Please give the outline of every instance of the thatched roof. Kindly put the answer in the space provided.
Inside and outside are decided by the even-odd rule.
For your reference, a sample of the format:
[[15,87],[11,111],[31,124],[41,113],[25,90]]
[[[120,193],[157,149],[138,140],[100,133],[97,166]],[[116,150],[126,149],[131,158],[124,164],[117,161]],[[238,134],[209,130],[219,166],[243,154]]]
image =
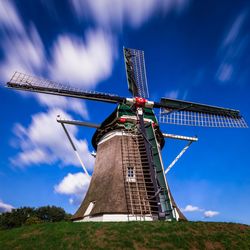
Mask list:
[[94,171],[88,191],[84,200],[78,210],[72,218],[74,220],[83,218],[83,216],[90,202],[95,201],[95,205],[93,209],[90,214],[92,216],[105,213],[111,214],[114,213],[121,213],[125,214],[128,213],[126,200],[124,186],[123,174],[122,165],[121,142],[121,137],[116,136],[105,142],[98,145],[97,154]]

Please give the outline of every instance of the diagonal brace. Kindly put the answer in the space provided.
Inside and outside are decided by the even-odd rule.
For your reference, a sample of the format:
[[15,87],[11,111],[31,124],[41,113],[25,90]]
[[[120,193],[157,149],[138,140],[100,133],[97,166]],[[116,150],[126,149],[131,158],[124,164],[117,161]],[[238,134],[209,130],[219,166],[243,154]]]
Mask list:
[[73,142],[72,138],[71,138],[69,133],[66,128],[63,122],[61,122],[61,124],[66,135],[76,155],[84,171],[89,178],[90,178],[90,176],[87,170],[80,157],[77,151],[77,149]]
[[170,170],[181,157],[186,151],[190,146],[191,145],[193,141],[189,141],[188,143],[177,156],[167,168],[165,171],[165,174],[167,174]]

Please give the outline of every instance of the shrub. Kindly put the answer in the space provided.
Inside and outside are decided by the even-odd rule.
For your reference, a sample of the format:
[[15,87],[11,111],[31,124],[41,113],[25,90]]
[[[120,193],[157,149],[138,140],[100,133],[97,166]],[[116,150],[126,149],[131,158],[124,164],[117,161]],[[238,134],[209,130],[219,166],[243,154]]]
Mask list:
[[39,224],[44,222],[39,218],[36,216],[31,216],[28,218],[27,219],[25,222],[25,225]]
[[13,209],[11,212],[7,212],[2,214],[0,214],[0,228],[5,229],[9,229],[15,227],[19,227],[25,224],[28,225],[33,224],[37,224],[43,222],[56,222],[65,220],[69,220],[70,216],[70,215],[65,212],[62,208],[54,206],[45,206],[34,209],[36,208],[26,207],[22,207],[17,209]]

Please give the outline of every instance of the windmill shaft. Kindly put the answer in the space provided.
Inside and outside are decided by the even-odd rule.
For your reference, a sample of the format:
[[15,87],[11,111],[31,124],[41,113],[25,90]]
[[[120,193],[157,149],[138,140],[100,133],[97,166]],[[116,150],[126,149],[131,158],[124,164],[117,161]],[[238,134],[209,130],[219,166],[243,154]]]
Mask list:
[[46,87],[32,85],[24,84],[20,84],[9,82],[7,84],[8,87],[18,90],[22,90],[31,92],[35,92],[60,96],[72,97],[75,98],[86,99],[90,100],[99,101],[110,103],[119,103],[123,102],[126,98],[117,96],[114,96],[106,94],[96,93],[80,92],[71,90],[61,89]]
[[239,111],[237,110],[230,109],[214,106],[213,106],[202,104],[191,102],[184,101],[180,100],[175,100],[166,98],[162,98],[160,103],[156,102],[154,103],[154,107],[157,108],[164,108],[168,110],[174,110],[179,111],[183,110],[188,111],[198,112],[210,114],[221,115],[227,115],[235,118],[240,117]]

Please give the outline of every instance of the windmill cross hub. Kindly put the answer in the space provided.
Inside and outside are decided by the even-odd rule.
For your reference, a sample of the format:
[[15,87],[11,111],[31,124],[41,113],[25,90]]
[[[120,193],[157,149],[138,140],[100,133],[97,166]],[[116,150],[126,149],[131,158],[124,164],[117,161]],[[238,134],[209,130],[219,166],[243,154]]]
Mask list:
[[147,102],[147,100],[145,98],[141,97],[135,97],[135,106],[138,107],[145,107],[145,105]]

